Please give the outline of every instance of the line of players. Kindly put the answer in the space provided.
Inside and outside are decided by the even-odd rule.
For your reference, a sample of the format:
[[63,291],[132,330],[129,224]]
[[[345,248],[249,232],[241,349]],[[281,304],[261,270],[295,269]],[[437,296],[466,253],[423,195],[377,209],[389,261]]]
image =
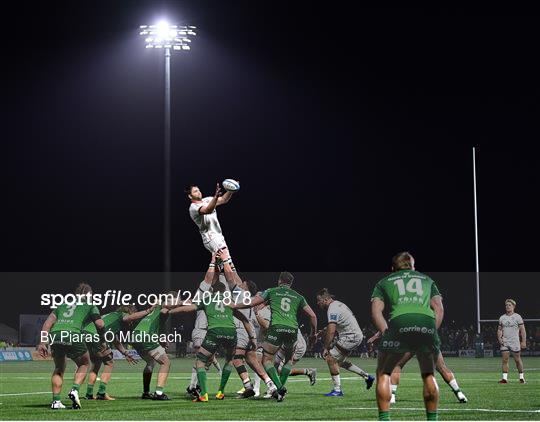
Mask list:
[[[106,331],[115,333],[138,320],[133,332],[162,333],[167,318],[173,313],[203,312],[208,324],[198,352],[192,382],[187,391],[199,402],[209,401],[205,374],[211,364],[216,364],[215,353],[220,345],[225,351],[225,364],[221,371],[221,382],[216,398],[222,401],[227,382],[234,366],[246,388],[240,396],[246,398],[258,395],[257,377],[266,383],[268,390],[267,395],[282,401],[287,391],[285,385],[289,375],[306,375],[315,384],[317,374],[313,369],[293,369],[305,351],[298,329],[297,313],[301,308],[310,319],[312,341],[318,327],[315,315],[303,297],[291,288],[293,276],[285,272],[280,275],[277,286],[256,295],[247,303],[236,303],[226,307],[220,299],[227,290],[236,291],[256,290],[254,283],[242,280],[233,269],[227,249],[218,253],[223,265],[223,273],[216,272],[215,254],[199,289],[218,297],[208,304],[176,303],[172,301],[137,312],[131,307],[125,307],[102,317],[94,306],[87,304],[69,306],[64,304],[54,310],[44,324],[43,331],[58,335],[62,332],[98,334],[100,341],[95,343],[53,342],[51,348],[55,366],[52,378],[53,398],[51,409],[65,408],[60,399],[66,357],[73,359],[77,366],[74,383],[69,393],[73,408],[80,408],[79,389],[92,362],[86,398],[93,399],[93,388],[100,366],[105,366],[96,399],[113,400],[106,392],[113,365],[111,346],[104,341]],[[372,312],[375,324],[383,332],[379,354],[377,393],[381,419],[388,417],[389,406],[394,400],[401,369],[416,352],[425,384],[424,393],[428,418],[435,418],[438,388],[433,377],[434,369],[438,370],[462,403],[467,401],[439,351],[436,330],[442,320],[442,304],[436,284],[428,277],[414,270],[414,259],[406,252],[393,258],[392,273],[376,285],[372,298]],[[362,342],[362,333],[352,312],[342,302],[336,301],[326,288],[317,294],[317,306],[327,310],[328,324],[324,340],[325,354],[335,387],[327,396],[342,396],[338,368],[345,368],[365,378],[368,390],[374,378],[347,360],[346,356]],[[147,364],[143,372],[143,399],[168,400],[164,390],[171,364],[162,345],[154,343],[133,343],[134,347]],[[501,317],[499,333],[502,348],[515,352],[517,347],[509,330],[523,331],[521,317],[513,312],[515,303],[507,300],[507,314]],[[150,394],[150,383],[156,362],[160,365],[155,393]],[[84,295],[91,292],[90,286],[82,283],[74,293]],[[119,341],[114,346],[131,362],[135,362]],[[390,304],[390,323],[386,323],[382,313],[385,304]],[[254,386],[247,372],[246,362],[256,374]],[[44,341],[38,348],[44,357],[49,353]],[[523,368],[518,366],[523,383]],[[367,341],[375,341],[379,334]],[[253,328],[258,325],[259,333]]]

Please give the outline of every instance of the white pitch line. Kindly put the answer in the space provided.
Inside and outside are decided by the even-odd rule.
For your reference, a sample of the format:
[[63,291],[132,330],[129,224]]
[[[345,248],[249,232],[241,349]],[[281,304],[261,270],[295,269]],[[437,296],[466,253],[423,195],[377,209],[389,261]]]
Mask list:
[[[485,412],[508,413],[540,413],[540,410],[523,410],[493,409],[471,408],[449,408],[447,409],[438,409],[438,411],[472,411]],[[400,408],[396,407],[391,409],[391,411],[424,411],[426,408]],[[342,409],[349,410],[371,410],[375,411],[379,408],[369,407],[350,407]]]
[[17,393],[4,393],[0,394],[0,396],[17,396],[28,395],[47,394],[52,394],[51,391],[47,391],[45,392],[35,392]]

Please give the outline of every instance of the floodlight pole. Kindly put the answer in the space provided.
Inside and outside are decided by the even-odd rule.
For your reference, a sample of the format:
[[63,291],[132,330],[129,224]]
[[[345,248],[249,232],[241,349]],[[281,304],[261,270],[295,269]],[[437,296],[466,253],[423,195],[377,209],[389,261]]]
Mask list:
[[472,150],[473,156],[473,179],[474,201],[474,211],[475,233],[475,248],[476,270],[476,290],[477,312],[477,333],[480,334],[481,333],[480,316],[480,286],[479,263],[479,256],[478,233],[478,222],[477,199],[477,191],[476,168],[476,154],[474,146]]
[[170,113],[171,103],[170,74],[170,59],[171,55],[170,48],[165,48],[165,75],[164,134],[164,188],[164,269],[164,286],[166,292],[170,291],[171,285],[170,275],[171,269],[171,232],[170,228],[171,222],[171,214],[170,210],[171,196],[171,117]]

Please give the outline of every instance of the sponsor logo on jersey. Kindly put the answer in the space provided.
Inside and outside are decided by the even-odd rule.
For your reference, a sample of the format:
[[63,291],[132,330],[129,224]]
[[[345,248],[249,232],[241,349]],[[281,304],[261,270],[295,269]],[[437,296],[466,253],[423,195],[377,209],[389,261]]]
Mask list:
[[400,334],[401,333],[415,333],[430,334],[434,334],[436,329],[432,328],[416,326],[415,324],[415,326],[407,327],[403,327],[399,329]]

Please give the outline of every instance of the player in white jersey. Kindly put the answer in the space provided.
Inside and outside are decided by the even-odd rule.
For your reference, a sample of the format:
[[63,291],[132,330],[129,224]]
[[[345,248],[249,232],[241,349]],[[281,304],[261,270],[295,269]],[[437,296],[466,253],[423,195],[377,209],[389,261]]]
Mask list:
[[[331,392],[324,395],[330,397],[338,397],[343,396],[341,385],[339,368],[341,367],[359,375],[365,380],[367,390],[372,387],[375,378],[351,362],[346,359],[352,351],[360,345],[363,339],[363,334],[357,321],[354,315],[348,307],[343,303],[334,299],[334,297],[325,287],[317,294],[317,305],[322,309],[327,310],[328,322],[324,338],[324,350],[323,355],[328,365],[334,386]],[[333,338],[338,335],[337,341]]]
[[525,383],[523,363],[521,356],[521,349],[526,349],[526,333],[524,323],[522,317],[514,311],[516,303],[513,299],[506,299],[505,304],[506,313],[500,317],[497,335],[502,356],[502,379],[498,382],[504,384],[508,383],[508,374],[509,366],[508,364],[510,352],[513,355],[519,374],[520,383]]
[[202,238],[203,244],[210,253],[215,253],[220,250],[228,248],[217,216],[216,207],[228,203],[232,196],[233,192],[228,191],[223,194],[219,183],[218,183],[213,197],[203,197],[199,188],[195,185],[190,185],[186,187],[185,192],[192,203],[189,208],[189,213],[191,218],[198,227]]

